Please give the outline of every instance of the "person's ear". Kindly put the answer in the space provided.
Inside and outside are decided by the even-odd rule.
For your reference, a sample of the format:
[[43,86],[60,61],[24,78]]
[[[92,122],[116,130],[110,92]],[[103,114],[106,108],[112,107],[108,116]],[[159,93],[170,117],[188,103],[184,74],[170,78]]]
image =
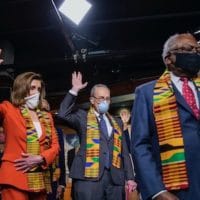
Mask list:
[[164,60],[166,65],[171,65],[172,63],[171,57],[169,56],[167,56]]
[[93,97],[89,97],[91,98],[89,99],[91,104],[93,105],[94,103],[94,98]]

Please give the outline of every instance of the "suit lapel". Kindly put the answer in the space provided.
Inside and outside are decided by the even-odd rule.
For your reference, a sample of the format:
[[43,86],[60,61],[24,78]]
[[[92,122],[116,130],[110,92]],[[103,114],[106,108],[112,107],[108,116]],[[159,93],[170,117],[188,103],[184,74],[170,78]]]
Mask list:
[[195,86],[195,82],[194,84],[197,92],[198,102],[199,108],[200,110],[200,91],[196,85]]

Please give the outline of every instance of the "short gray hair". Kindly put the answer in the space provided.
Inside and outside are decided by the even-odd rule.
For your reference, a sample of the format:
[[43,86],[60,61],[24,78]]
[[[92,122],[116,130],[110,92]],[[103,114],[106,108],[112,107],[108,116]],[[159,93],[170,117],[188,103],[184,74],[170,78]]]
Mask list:
[[109,87],[103,84],[97,84],[93,86],[91,90],[90,95],[91,97],[94,96],[95,90],[100,87],[103,87],[109,90],[110,92],[110,89],[108,88]]
[[193,35],[189,33],[183,33],[179,34],[175,34],[169,37],[167,40],[164,44],[163,49],[162,56],[163,62],[164,60],[169,53],[170,50],[173,49],[176,44],[176,41],[180,38],[184,36],[194,37],[193,36]]

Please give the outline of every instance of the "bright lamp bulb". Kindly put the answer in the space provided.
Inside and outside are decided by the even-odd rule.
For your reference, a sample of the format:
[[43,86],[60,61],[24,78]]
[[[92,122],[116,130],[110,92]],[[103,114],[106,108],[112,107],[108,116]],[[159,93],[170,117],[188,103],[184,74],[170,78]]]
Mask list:
[[78,25],[83,18],[89,10],[90,9],[92,5],[88,2],[85,0],[67,0],[60,6],[59,10],[65,15],[69,18],[76,24]]

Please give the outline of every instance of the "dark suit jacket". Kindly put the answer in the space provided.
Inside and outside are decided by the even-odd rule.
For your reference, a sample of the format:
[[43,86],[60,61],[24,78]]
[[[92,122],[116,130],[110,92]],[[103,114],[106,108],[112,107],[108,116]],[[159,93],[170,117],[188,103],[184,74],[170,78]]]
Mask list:
[[130,153],[130,141],[129,130],[127,129],[123,131],[123,133],[125,136],[126,141],[129,153]]
[[[132,118],[132,147],[133,157],[136,174],[136,181],[138,182],[141,193],[144,200],[151,199],[152,196],[160,191],[165,189],[164,185],[162,181],[162,176],[159,146],[158,141],[156,126],[154,119],[153,110],[153,92],[155,84],[155,81],[154,81],[138,87],[135,93],[136,97],[133,109]],[[189,189],[176,192],[176,194],[181,200],[185,200],[200,199],[200,152],[199,154],[200,146],[200,121],[195,118],[190,108],[187,104],[183,97],[174,85],[174,88],[178,109],[180,116],[180,121],[182,126],[182,130],[185,147],[186,165],[189,178]],[[198,97],[200,100],[200,92],[196,92],[198,93]]]
[[[73,162],[70,172],[70,176],[75,179],[86,180],[87,180],[84,176],[85,165],[86,155],[86,142],[87,120],[87,113],[85,110],[79,109],[75,109],[75,104],[76,96],[72,95],[73,94],[68,93],[65,98],[61,104],[59,112],[59,117],[60,117],[66,121],[68,125],[72,126],[77,132],[79,136],[80,140],[80,149],[77,154]],[[122,164],[120,169],[116,168],[112,166],[111,167],[110,172],[111,170],[111,175],[114,183],[120,185],[124,185],[124,181],[127,180],[132,180],[134,179],[133,172],[129,155],[124,135],[123,134],[122,145]],[[99,177],[90,179],[88,179],[94,181],[99,180],[99,179],[102,175],[104,170],[105,154],[109,152],[106,151],[106,140],[103,136],[103,134],[101,134],[100,139],[100,173]],[[112,146],[113,142],[113,137],[111,137],[109,142]],[[110,157],[111,155],[112,157],[112,151],[111,153]]]
[[67,186],[66,185],[66,174],[65,159],[64,146],[64,142],[63,133],[61,128],[56,128],[58,137],[59,145],[60,145],[59,158],[59,166],[60,170],[59,185]]
[[52,181],[52,193],[48,193],[47,196],[47,200],[54,200],[56,199],[57,189],[58,185],[66,186],[66,176],[65,159],[64,146],[64,142],[63,133],[61,128],[56,128],[58,137],[58,138],[60,149],[58,157],[59,155],[59,161],[58,166],[60,170],[60,176],[58,180],[54,181]]

